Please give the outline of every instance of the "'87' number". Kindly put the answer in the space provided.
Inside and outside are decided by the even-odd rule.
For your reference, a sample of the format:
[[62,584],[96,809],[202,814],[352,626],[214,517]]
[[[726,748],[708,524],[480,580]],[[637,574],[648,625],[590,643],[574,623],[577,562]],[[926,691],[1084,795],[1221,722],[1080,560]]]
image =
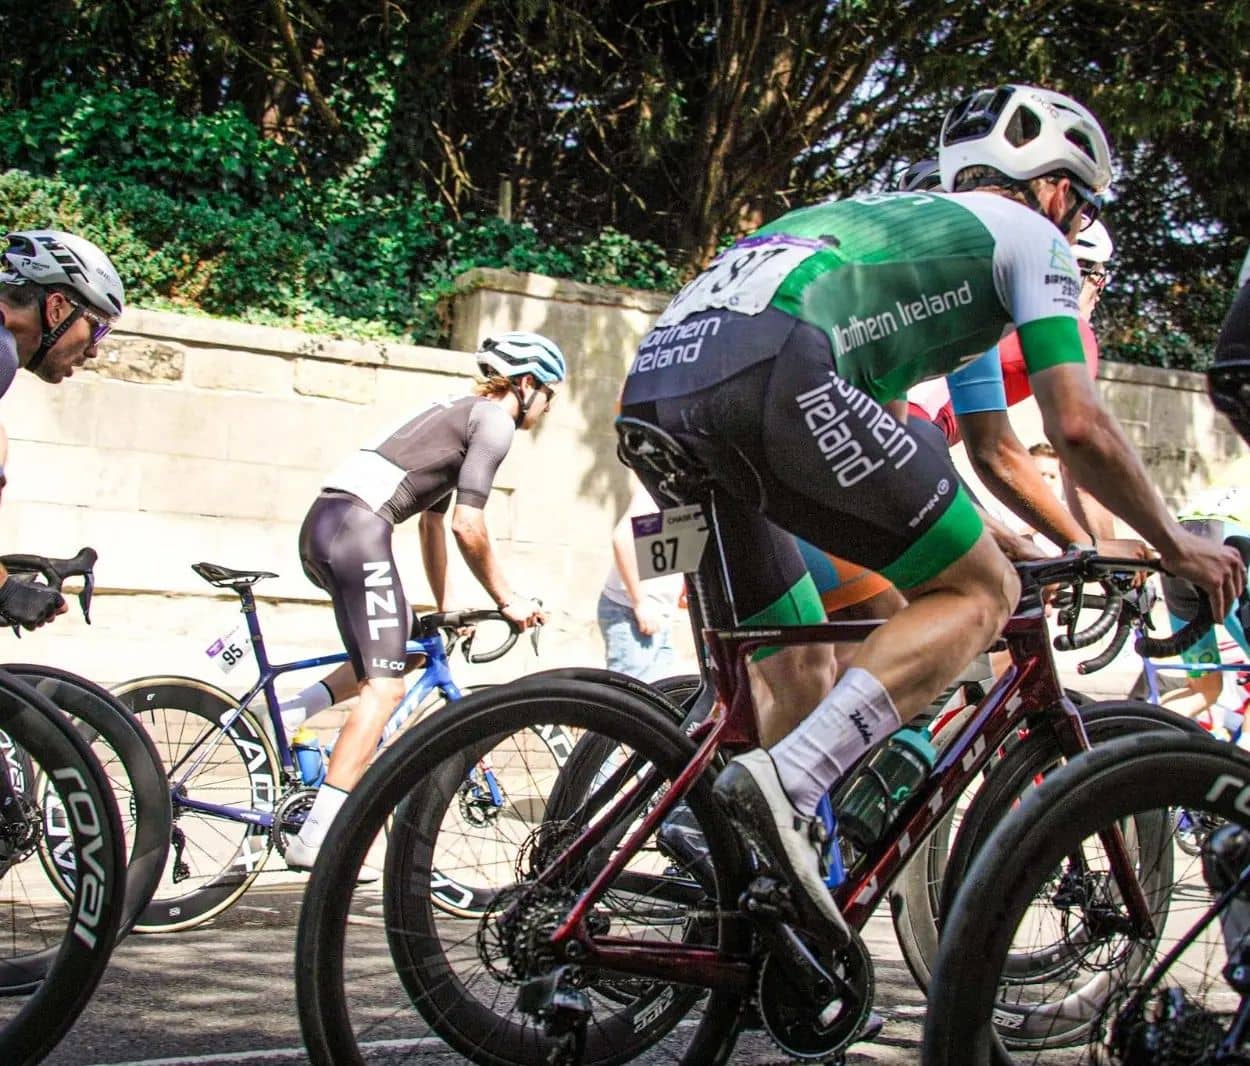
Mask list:
[[677,566],[678,543],[677,536],[654,540],[650,545],[651,559],[654,570],[658,573],[666,573],[673,570]]

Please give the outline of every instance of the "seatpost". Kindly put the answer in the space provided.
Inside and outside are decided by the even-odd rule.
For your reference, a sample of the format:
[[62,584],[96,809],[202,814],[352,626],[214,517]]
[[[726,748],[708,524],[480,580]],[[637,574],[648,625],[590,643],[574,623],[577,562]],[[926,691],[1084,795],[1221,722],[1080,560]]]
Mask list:
[[237,590],[241,599],[242,611],[245,617],[256,663],[261,678],[269,678],[263,682],[262,687],[269,707],[277,707],[277,699],[270,670],[270,666],[259,621],[254,594],[251,586],[244,586]]

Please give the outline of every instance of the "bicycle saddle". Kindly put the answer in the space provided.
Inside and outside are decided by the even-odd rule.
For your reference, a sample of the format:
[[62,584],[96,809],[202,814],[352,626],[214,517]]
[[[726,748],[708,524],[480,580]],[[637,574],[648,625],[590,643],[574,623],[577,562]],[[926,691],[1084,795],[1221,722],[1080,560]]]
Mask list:
[[211,585],[224,588],[239,589],[249,587],[265,578],[277,578],[277,574],[265,571],[249,571],[237,570],[207,562],[192,563],[193,571]]
[[706,499],[711,490],[711,480],[705,468],[685,447],[664,430],[650,423],[632,417],[620,416],[615,423],[618,435],[617,453],[622,463],[634,470],[657,502],[678,505]]

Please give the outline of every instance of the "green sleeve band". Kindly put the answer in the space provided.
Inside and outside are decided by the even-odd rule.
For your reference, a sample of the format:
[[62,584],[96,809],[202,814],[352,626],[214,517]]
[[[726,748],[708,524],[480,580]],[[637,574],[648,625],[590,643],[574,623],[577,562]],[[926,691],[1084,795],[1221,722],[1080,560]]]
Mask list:
[[1032,321],[1017,328],[1022,351],[1029,375],[1054,366],[1067,363],[1085,363],[1084,350],[1076,318],[1064,316],[1054,316]]

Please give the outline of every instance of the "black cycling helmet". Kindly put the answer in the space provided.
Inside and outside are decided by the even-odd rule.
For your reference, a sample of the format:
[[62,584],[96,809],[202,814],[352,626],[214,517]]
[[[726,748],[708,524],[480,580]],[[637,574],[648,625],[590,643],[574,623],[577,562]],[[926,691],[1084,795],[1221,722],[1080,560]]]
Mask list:
[[1215,350],[1215,363],[1208,371],[1208,391],[1214,406],[1227,416],[1244,441],[1250,444],[1250,283],[1241,287],[1222,326]]

